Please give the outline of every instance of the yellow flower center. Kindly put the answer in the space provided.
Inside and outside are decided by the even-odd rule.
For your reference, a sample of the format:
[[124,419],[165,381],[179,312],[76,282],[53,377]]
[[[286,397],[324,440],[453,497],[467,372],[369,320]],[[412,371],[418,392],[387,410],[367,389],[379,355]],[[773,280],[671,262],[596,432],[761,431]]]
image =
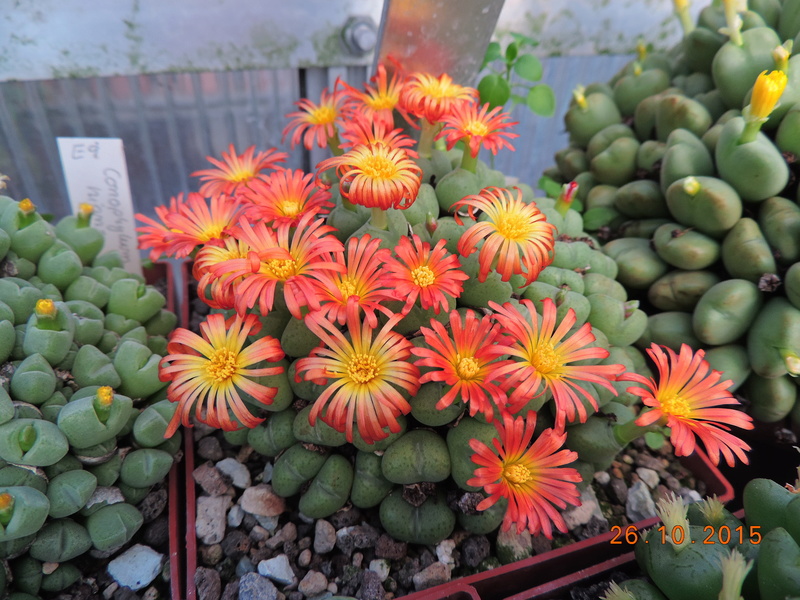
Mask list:
[[14,498],[11,494],[7,493],[2,493],[0,496],[0,510],[5,510],[14,506]]
[[487,126],[483,121],[474,120],[467,123],[464,129],[471,135],[481,137],[485,136],[490,132]]
[[380,94],[368,97],[366,100],[366,104],[374,110],[379,110],[394,109],[397,103],[397,98],[386,94]]
[[361,162],[360,167],[364,175],[372,179],[380,179],[387,180],[392,179],[397,172],[397,167],[395,163],[387,157],[380,155],[372,155],[367,157]]
[[660,399],[659,398],[662,412],[675,416],[690,416],[691,412],[691,408],[688,402],[684,398],[679,395],[675,395],[666,398]]
[[206,367],[206,373],[208,377],[216,383],[223,383],[229,380],[236,372],[238,368],[237,362],[237,354],[226,348],[222,348],[215,351],[210,358]]
[[531,357],[530,361],[534,368],[540,373],[545,374],[550,373],[557,369],[561,366],[561,358],[554,348],[553,345],[547,342],[543,342],[536,347]]
[[285,199],[281,202],[280,207],[281,211],[284,216],[291,217],[295,217],[302,211],[303,205],[302,201],[293,198],[291,199]]
[[255,177],[255,171],[251,168],[244,168],[240,167],[231,171],[227,178],[230,182],[240,183],[249,181]]
[[269,273],[277,279],[284,281],[296,274],[296,262],[292,259],[274,259],[267,261],[266,266]]
[[80,203],[78,207],[78,211],[80,215],[84,216],[88,216],[94,213],[94,205],[87,203]]
[[350,277],[344,276],[338,284],[338,287],[342,295],[343,299],[347,299],[351,296],[355,295],[359,295],[357,286]]
[[529,231],[529,225],[526,219],[522,215],[505,213],[501,215],[498,219],[496,226],[498,233],[507,239],[515,241],[526,241]]
[[435,274],[431,268],[426,265],[421,265],[411,271],[411,277],[414,284],[420,287],[427,287],[434,284],[436,280]]
[[308,122],[314,125],[321,125],[332,124],[336,118],[336,110],[331,106],[325,105],[317,107],[309,112]]
[[377,361],[374,356],[363,354],[355,354],[350,361],[347,368],[347,372],[350,378],[357,383],[362,384],[367,383],[374,379],[378,373]]
[[508,482],[515,485],[520,485],[529,481],[532,477],[531,471],[526,466],[519,464],[512,464],[504,468],[503,474],[503,478]]
[[463,380],[468,380],[473,378],[479,373],[480,366],[477,360],[473,357],[461,357],[457,355],[457,360],[456,371],[459,377]]

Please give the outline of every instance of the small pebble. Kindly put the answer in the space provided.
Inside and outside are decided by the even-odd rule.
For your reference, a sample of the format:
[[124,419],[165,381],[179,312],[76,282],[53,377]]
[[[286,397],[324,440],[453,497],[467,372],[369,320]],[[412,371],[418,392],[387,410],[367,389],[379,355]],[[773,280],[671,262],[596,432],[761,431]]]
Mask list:
[[250,487],[251,481],[250,473],[245,465],[233,458],[226,458],[216,463],[216,468],[224,475],[228,476],[234,486],[240,489],[245,489]]
[[254,515],[271,517],[281,515],[285,510],[285,502],[283,498],[274,493],[271,486],[267,484],[261,484],[245,489],[239,501],[239,503],[244,511]]
[[275,557],[259,562],[258,567],[259,574],[283,585],[289,585],[296,582],[296,578],[290,564],[288,557],[282,554]]
[[274,584],[267,578],[262,576],[257,573],[247,573],[242,576],[239,581],[238,596],[239,600],[277,600],[278,596],[278,591]]
[[234,528],[239,527],[241,524],[245,514],[243,510],[240,505],[236,504],[229,509],[227,516],[227,522],[229,527]]
[[650,489],[655,489],[660,482],[660,477],[658,472],[649,468],[645,467],[639,467],[636,469],[636,473],[642,481],[644,481]]
[[220,443],[216,437],[212,436],[209,436],[202,439],[198,442],[196,447],[198,456],[205,460],[215,462],[221,460],[224,456]]
[[372,559],[369,564],[369,570],[375,572],[378,576],[381,582],[384,582],[389,576],[391,568],[391,564],[388,560],[384,559]]
[[451,539],[445,539],[436,546],[436,555],[439,561],[448,565],[452,568],[454,566],[455,562],[453,558],[453,552],[455,548],[455,541]]
[[136,544],[108,563],[107,569],[110,576],[121,586],[127,587],[133,590],[139,590],[150,584],[156,577],[161,570],[162,562],[164,556],[147,546]]
[[413,576],[414,587],[418,591],[448,582],[451,576],[451,572],[449,566],[439,562],[435,562]]
[[323,519],[316,520],[313,547],[315,552],[319,554],[324,554],[330,552],[334,549],[336,542],[336,531],[331,523]]
[[606,471],[599,471],[594,474],[594,480],[599,484],[604,486],[608,484],[611,478],[610,474]]
[[310,570],[299,583],[298,590],[308,598],[318,595],[327,590],[328,582],[326,577],[318,571]]
[[297,558],[297,562],[300,567],[306,568],[310,564],[312,556],[312,552],[308,549],[304,549],[306,550],[301,551]]
[[199,496],[197,499],[197,506],[195,526],[196,535],[205,544],[213,544],[221,542],[224,537],[226,524],[226,511],[231,505],[232,501],[229,496]]
[[217,570],[204,567],[197,567],[195,574],[194,579],[198,600],[219,600],[222,592],[222,586],[220,574]]

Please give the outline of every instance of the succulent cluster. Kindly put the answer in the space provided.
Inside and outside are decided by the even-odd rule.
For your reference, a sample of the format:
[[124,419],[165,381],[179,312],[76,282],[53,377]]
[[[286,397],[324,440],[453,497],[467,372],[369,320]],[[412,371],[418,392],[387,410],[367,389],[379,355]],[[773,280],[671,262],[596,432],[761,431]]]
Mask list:
[[[458,525],[476,534],[513,527],[549,537],[567,528],[559,509],[579,504],[580,490],[631,441],[643,436],[654,446],[671,437],[678,455],[690,454],[701,439],[713,460],[746,460],[747,445],[728,432],[728,426],[751,428],[750,419],[737,410],[724,379],[690,348],[648,348],[665,388],[654,382],[643,351],[632,346],[646,331],[647,319],[619,282],[617,261],[603,251],[573,206],[576,186],[566,184],[555,198],[537,198],[529,184],[513,185],[479,158],[479,150],[513,149],[510,115],[476,102],[476,91],[454,83],[447,75],[395,72],[391,77],[382,66],[363,92],[340,82],[317,103],[303,98],[284,133],[294,143],[330,148],[333,156],[318,163],[316,175],[279,167],[285,155],[274,150],[222,153],[222,160],[208,157],[216,169],[200,170],[201,188],[156,209],[158,220],[141,214],[140,245],[154,256],[192,257],[198,297],[211,308],[196,332],[179,328],[171,337],[160,373],[170,383],[166,395],[179,405],[166,434],[197,419],[226,431],[227,438],[275,459],[270,485],[279,496],[299,496],[299,511],[311,518],[326,518],[349,502],[360,508],[378,507],[383,527],[396,539],[419,543],[438,543]],[[420,131],[416,140],[395,124],[403,118]]]
[[632,579],[612,587],[602,600],[693,600],[697,598],[718,598],[722,600],[763,600],[796,597],[800,594],[800,527],[800,481],[784,486],[771,479],[757,478],[746,483],[743,492],[743,511],[734,515],[713,497],[686,507],[680,499],[666,499],[658,504],[658,512],[661,523],[643,532],[628,529],[629,543],[635,543],[635,555],[638,564],[649,579]]
[[707,350],[707,360],[723,373],[749,402],[749,413],[760,422],[779,422],[790,414],[793,425],[800,423],[797,380],[800,369],[800,216],[795,162],[799,151],[797,125],[800,112],[800,58],[791,52],[800,27],[796,2],[751,1],[743,11],[742,3],[727,0],[704,7],[695,26],[686,16],[686,2],[675,3],[685,29],[684,39],[669,51],[649,53],[644,49],[610,81],[578,89],[564,118],[571,144],[556,154],[556,166],[545,173],[558,183],[577,181],[586,229],[604,241],[603,251],[618,264],[618,279],[648,312],[647,327],[635,345],[643,348],[653,342],[675,348],[682,343]]
[[39,214],[31,201],[0,196],[0,377],[0,555],[0,594],[9,593],[12,598],[36,598],[40,592],[60,591],[81,577],[74,560],[88,552],[98,558],[109,557],[130,541],[144,522],[137,505],[167,474],[180,447],[180,435],[164,441],[164,433],[175,408],[165,397],[157,366],[166,349],[166,335],[176,326],[177,317],[165,308],[166,297],[140,276],[124,270],[118,253],[99,254],[104,242],[102,233],[90,226],[91,206],[82,206],[78,215],[64,217],[54,226]]

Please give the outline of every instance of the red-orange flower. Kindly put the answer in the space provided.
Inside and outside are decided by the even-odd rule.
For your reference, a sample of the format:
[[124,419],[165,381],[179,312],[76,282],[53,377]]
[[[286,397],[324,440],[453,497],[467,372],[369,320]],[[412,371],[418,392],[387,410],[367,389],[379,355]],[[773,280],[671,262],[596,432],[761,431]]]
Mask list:
[[207,197],[216,196],[220,194],[234,195],[243,188],[247,187],[249,183],[260,177],[262,171],[276,168],[276,164],[284,161],[289,157],[285,152],[279,152],[274,148],[255,154],[255,146],[251,146],[241,155],[237,155],[234,146],[230,144],[228,153],[222,152],[222,161],[210,156],[205,158],[218,168],[196,171],[190,175],[199,177],[203,183],[198,192]]
[[[201,194],[192,191],[184,202],[181,196],[173,203],[177,210],[159,211],[164,221],[164,228],[169,231],[164,232],[161,240],[153,243],[153,251],[158,250],[165,255],[180,258],[188,256],[196,247],[213,240],[218,240],[228,235],[228,230],[238,217],[241,207],[239,202],[224,195],[211,198],[210,206]],[[144,240],[155,240],[162,232],[157,230],[158,224],[142,215],[136,215],[139,220],[151,223],[151,227],[136,228],[145,233]],[[141,240],[140,247],[146,247],[141,244],[146,243]]]
[[235,237],[235,232],[233,235],[215,243],[207,243],[196,254],[192,268],[192,276],[197,282],[197,295],[200,299],[213,308],[224,309],[234,309],[235,299],[233,292],[236,282],[230,282],[226,285],[222,285],[222,279],[214,273],[213,267],[225,261],[238,258],[246,258],[250,250],[249,245]]
[[[263,421],[251,413],[240,396],[240,392],[265,405],[270,405],[278,389],[265,386],[251,379],[283,372],[283,367],[248,368],[264,361],[274,362],[283,358],[284,354],[277,339],[265,335],[244,348],[248,335],[257,333],[261,326],[257,317],[251,314],[243,318],[236,316],[226,321],[222,314],[212,314],[200,326],[201,336],[181,327],[173,332],[167,347],[168,355],[162,359],[159,370],[161,381],[170,381],[167,391],[168,400],[180,403],[168,426],[165,437],[172,437],[180,424],[191,426],[189,420],[193,406],[195,417],[200,421],[225,430],[236,430],[239,424],[251,428]],[[232,420],[229,411],[233,413],[236,421]]]
[[423,118],[432,123],[437,123],[452,107],[457,102],[472,100],[479,98],[476,89],[455,84],[449,75],[443,74],[438,78],[426,73],[417,72],[410,75],[405,82],[401,97],[401,106],[408,112],[416,117]]
[[281,169],[273,173],[262,181],[253,181],[248,189],[243,191],[242,198],[249,203],[244,205],[246,215],[252,220],[264,220],[276,227],[286,224],[294,226],[303,214],[312,213],[320,217],[326,216],[335,205],[330,201],[331,195],[329,191],[316,188],[313,182],[314,175],[298,170]]
[[477,102],[462,102],[454,105],[448,113],[442,117],[443,129],[437,137],[443,137],[446,141],[448,150],[453,148],[457,142],[464,140],[468,147],[472,158],[477,157],[482,146],[495,154],[503,147],[514,150],[513,145],[508,141],[519,135],[505,130],[518,124],[510,121],[510,114],[501,111],[503,107],[496,107],[490,111],[488,102],[481,107]]
[[395,208],[406,209],[415,201],[421,184],[422,171],[403,148],[392,148],[384,144],[357,145],[344,154],[326,159],[318,164],[318,175],[334,166],[340,181],[339,186],[342,197],[355,204],[359,204],[366,207],[384,209]]
[[536,413],[530,411],[526,418],[504,415],[501,423],[495,422],[499,437],[492,440],[493,450],[479,440],[470,440],[470,447],[476,452],[471,459],[478,467],[473,478],[467,481],[469,485],[483,488],[490,496],[477,505],[477,510],[485,510],[502,498],[508,498],[508,505],[501,528],[506,532],[515,524],[517,534],[527,529],[533,535],[543,534],[548,538],[553,538],[553,527],[566,534],[567,527],[558,509],[564,509],[568,504],[580,506],[580,494],[575,483],[581,482],[581,477],[576,469],[564,466],[577,460],[577,453],[567,449],[560,449],[566,439],[566,433],[545,429],[531,445],[536,422]]
[[402,316],[396,314],[375,334],[373,328],[359,320],[357,305],[351,301],[347,315],[347,337],[335,325],[317,313],[307,314],[305,321],[310,330],[324,342],[324,346],[313,349],[309,356],[297,361],[296,380],[301,381],[301,372],[304,379],[322,385],[330,383],[313,405],[309,418],[312,426],[318,417],[337,430],[346,434],[346,439],[352,443],[354,426],[368,444],[387,437],[386,427],[392,432],[398,432],[401,428],[397,420],[398,415],[410,413],[411,407],[400,390],[414,396],[419,388],[419,369],[407,361],[410,354],[411,342],[391,329]]
[[222,285],[230,285],[241,277],[241,281],[236,282],[233,291],[237,313],[242,314],[257,304],[263,316],[274,308],[276,290],[280,289],[288,309],[295,318],[302,318],[301,306],[307,306],[313,310],[320,309],[314,280],[320,272],[329,269],[340,271],[345,268],[331,257],[332,253],[343,252],[344,248],[340,241],[331,235],[333,228],[324,224],[323,220],[307,213],[303,215],[295,228],[284,224],[275,231],[262,222],[251,224],[244,216],[237,231],[237,238],[249,245],[251,249],[247,257],[228,260],[210,267],[215,276],[222,278]]
[[380,123],[391,129],[394,123],[394,116],[393,112],[396,108],[403,117],[407,119],[405,112],[398,106],[403,83],[396,72],[389,80],[387,70],[383,64],[379,64],[372,79],[375,85],[365,84],[363,92],[343,82],[343,92],[349,102],[344,109],[349,114],[361,114],[372,122]]
[[363,145],[383,144],[393,149],[405,148],[409,158],[417,158],[417,153],[409,148],[416,145],[416,141],[404,133],[402,129],[395,128],[380,121],[371,121],[359,113],[356,113],[344,123],[341,136],[343,141],[339,146],[345,150],[351,149],[356,146]]
[[590,382],[616,393],[611,383],[625,368],[621,365],[577,365],[573,363],[590,359],[602,359],[608,356],[608,351],[598,347],[588,347],[596,340],[591,332],[591,325],[586,323],[571,335],[567,335],[576,323],[575,311],[570,309],[560,323],[556,323],[557,308],[551,299],[547,298],[542,302],[541,323],[531,300],[524,299],[520,302],[529,314],[524,316],[512,303],[506,303],[502,306],[490,300],[489,305],[507,335],[508,345],[501,345],[502,351],[517,359],[497,368],[497,376],[507,376],[504,385],[505,389],[515,388],[510,397],[510,404],[520,406],[549,389],[552,393],[556,409],[555,430],[562,431],[567,421],[574,421],[577,417],[582,422],[586,422],[587,414],[581,396],[597,410],[597,402],[593,395],[580,386],[578,382]]
[[171,232],[168,225],[172,215],[177,214],[184,202],[182,193],[169,199],[169,207],[161,205],[155,207],[156,214],[161,223],[141,213],[135,215],[136,219],[148,225],[136,228],[138,235],[137,241],[139,249],[150,249],[149,258],[154,261],[166,255],[169,248],[168,236]]
[[688,456],[695,450],[696,438],[702,441],[712,462],[718,464],[721,453],[729,466],[734,466],[734,456],[747,465],[748,459],[745,453],[751,447],[730,432],[730,425],[745,429],[753,429],[752,418],[740,410],[720,407],[739,404],[729,390],[731,380],[721,381],[722,372],[711,369],[702,349],[694,353],[688,345],[682,344],[678,355],[671,349],[654,344],[646,351],[656,365],[659,373],[659,383],[636,373],[625,373],[619,380],[635,382],[646,387],[629,387],[628,391],[640,397],[649,410],[642,412],[636,421],[637,425],[646,426],[656,423],[670,427],[670,438],[677,456]]
[[405,236],[401,237],[395,251],[397,258],[389,257],[385,267],[400,298],[406,298],[404,312],[408,312],[418,298],[423,309],[433,308],[436,314],[449,309],[448,297],[458,298],[463,290],[463,282],[469,277],[459,269],[460,265],[458,258],[445,250],[446,240],[440,240],[434,248],[414,234],[411,239]]
[[420,380],[422,384],[428,381],[440,381],[451,387],[436,405],[437,409],[443,410],[459,399],[466,403],[472,416],[481,411],[490,422],[496,407],[503,412],[507,402],[507,395],[497,383],[499,367],[508,362],[496,360],[506,352],[498,342],[502,339],[502,329],[488,316],[478,318],[474,311],[466,311],[463,323],[459,311],[453,310],[449,316],[450,332],[438,321],[431,319],[431,328],[420,327],[425,341],[430,347],[414,347],[411,351],[418,358],[416,365],[435,369],[424,374]]
[[[457,245],[458,253],[465,257],[477,250],[478,244],[483,240],[479,253],[479,281],[484,282],[491,268],[499,272],[503,281],[508,281],[513,274],[526,275],[525,285],[532,283],[543,269],[553,261],[555,227],[546,221],[545,217],[534,204],[526,204],[522,199],[520,190],[516,188],[516,197],[507,189],[493,187],[484,189],[477,195],[470,195],[454,203],[452,207],[455,211],[462,207],[468,207],[470,219],[477,220],[475,209],[482,211],[488,218],[471,226],[461,237]],[[454,220],[463,224],[457,211]]]
[[380,311],[388,316],[392,315],[391,311],[380,303],[395,299],[383,269],[384,264],[391,254],[389,250],[380,248],[381,240],[365,234],[358,238],[352,237],[347,241],[346,254],[337,253],[334,259],[347,270],[343,271],[326,271],[319,274],[318,283],[320,314],[329,320],[344,325],[347,317],[348,304],[353,300],[363,310],[366,323],[373,328],[377,328],[378,322],[375,310]]
[[301,110],[285,115],[292,120],[284,129],[282,133],[282,140],[285,140],[290,131],[294,130],[290,139],[290,146],[294,147],[302,141],[307,150],[311,150],[315,145],[324,149],[330,140],[335,140],[338,136],[336,124],[341,116],[342,106],[345,100],[344,94],[338,88],[341,83],[338,78],[334,85],[333,92],[329,92],[327,88],[321,92],[320,102],[316,104],[305,97],[294,104]]

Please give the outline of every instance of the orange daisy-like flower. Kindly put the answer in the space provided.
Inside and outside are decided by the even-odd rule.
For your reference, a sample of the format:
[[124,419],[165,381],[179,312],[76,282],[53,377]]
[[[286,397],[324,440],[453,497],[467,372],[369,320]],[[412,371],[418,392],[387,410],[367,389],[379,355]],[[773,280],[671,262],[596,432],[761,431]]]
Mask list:
[[[254,416],[244,404],[240,392],[265,405],[270,405],[278,389],[262,385],[250,379],[282,373],[283,367],[248,368],[263,361],[275,362],[283,358],[284,354],[277,340],[269,336],[262,337],[244,348],[248,336],[258,332],[261,326],[257,317],[251,314],[243,318],[236,316],[226,321],[222,314],[212,314],[200,326],[201,336],[182,328],[174,330],[167,347],[168,355],[162,359],[159,370],[161,380],[171,382],[167,390],[168,400],[180,403],[168,426],[165,437],[172,437],[180,424],[190,427],[189,418],[193,408],[197,419],[212,426],[226,430],[236,430],[239,424],[251,428],[264,420]],[[231,419],[229,411],[233,413],[238,423]]]
[[[164,221],[164,231],[160,229],[159,224],[142,215],[136,215],[139,220],[150,223],[149,227],[137,228],[137,231],[146,233],[140,240],[140,247],[149,247],[143,244],[152,243],[153,253],[157,251],[161,254],[178,258],[186,257],[197,247],[213,240],[218,240],[228,235],[228,230],[238,217],[242,207],[239,202],[224,195],[212,198],[209,205],[200,193],[191,192],[184,202],[180,194],[168,211],[156,211]],[[157,242],[154,241],[162,234],[163,238]]]
[[369,208],[379,208],[385,210],[391,208],[405,209],[412,205],[421,186],[422,170],[409,156],[405,149],[379,144],[358,145],[342,155],[329,158],[318,164],[318,176],[329,168],[336,168],[336,173],[340,180],[339,187],[342,197],[355,204],[359,204]]
[[441,411],[459,399],[467,403],[471,417],[481,411],[490,422],[494,415],[494,407],[504,410],[508,399],[501,386],[496,383],[499,368],[509,361],[496,361],[505,351],[499,342],[504,337],[500,328],[488,315],[479,319],[473,310],[466,311],[463,323],[459,311],[450,311],[450,335],[443,324],[432,318],[431,328],[421,327],[420,331],[429,347],[414,347],[411,352],[418,357],[417,365],[437,369],[426,373],[420,378],[421,384],[430,381],[440,381],[451,387],[435,406]]
[[205,158],[218,168],[214,169],[202,170],[190,174],[199,178],[203,183],[198,192],[207,197],[216,196],[220,194],[234,195],[243,188],[247,187],[249,183],[257,179],[263,170],[276,168],[276,164],[285,161],[289,155],[273,148],[255,153],[255,146],[250,147],[241,155],[237,155],[234,146],[230,143],[228,153],[222,152],[222,161],[210,156]]
[[501,111],[502,107],[496,107],[490,111],[488,103],[480,107],[477,102],[464,102],[455,104],[448,113],[442,117],[443,129],[437,137],[443,137],[446,141],[448,150],[453,148],[457,142],[464,140],[468,147],[472,157],[477,157],[482,146],[496,155],[501,148],[505,147],[513,151],[515,147],[508,141],[519,135],[505,130],[518,123],[509,121],[511,115]]
[[318,417],[337,430],[345,433],[347,441],[352,442],[354,426],[368,444],[387,437],[386,427],[392,432],[401,431],[396,417],[410,412],[411,408],[400,390],[415,395],[420,385],[418,368],[407,361],[412,344],[404,337],[391,330],[402,316],[394,315],[374,336],[374,329],[359,320],[357,304],[351,300],[347,314],[347,330],[349,335],[345,336],[335,325],[317,313],[308,314],[305,321],[310,330],[323,340],[324,345],[313,349],[309,356],[297,360],[296,379],[301,382],[301,372],[304,379],[322,385],[332,380],[313,405],[309,418],[312,426]]
[[391,257],[387,260],[386,269],[390,274],[392,285],[397,291],[400,298],[406,298],[405,312],[409,311],[418,298],[423,309],[433,308],[436,314],[449,309],[448,297],[458,298],[463,290],[463,284],[469,277],[459,269],[460,265],[458,258],[445,250],[446,240],[440,240],[434,248],[414,234],[411,239],[405,236],[401,237],[395,251],[397,258]]
[[257,304],[262,315],[266,315],[274,306],[276,289],[281,288],[286,305],[291,314],[297,318],[302,318],[301,306],[308,306],[313,310],[320,310],[314,278],[323,270],[343,271],[345,267],[332,259],[332,253],[345,251],[342,243],[330,234],[334,230],[312,214],[306,213],[300,219],[295,229],[285,224],[274,231],[263,222],[252,224],[243,216],[236,237],[251,247],[248,257],[228,260],[210,267],[215,276],[222,278],[222,286],[235,284],[233,290],[236,311],[241,315]]
[[154,208],[160,222],[140,213],[135,214],[136,219],[146,224],[146,226],[136,228],[138,235],[137,241],[139,249],[150,249],[149,258],[154,261],[166,255],[169,249],[168,236],[172,233],[166,223],[170,222],[172,215],[178,214],[184,202],[182,193],[170,198],[169,207],[161,205]]
[[338,136],[336,123],[340,119],[342,112],[342,106],[346,98],[340,89],[337,89],[342,84],[338,78],[334,85],[333,92],[329,92],[327,88],[322,91],[320,101],[317,105],[305,97],[294,104],[301,110],[285,115],[292,120],[284,129],[282,133],[282,141],[286,139],[287,135],[293,130],[290,140],[292,149],[302,141],[305,148],[310,151],[315,145],[321,148],[325,148],[331,140],[335,140]]
[[314,175],[295,170],[282,169],[273,173],[263,181],[254,181],[242,194],[242,198],[250,204],[245,204],[246,215],[253,220],[264,220],[276,227],[287,224],[292,226],[296,225],[301,215],[307,213],[312,213],[320,217],[326,216],[335,205],[330,201],[331,195],[329,191],[316,188],[313,182]]
[[381,240],[365,234],[359,238],[351,237],[347,243],[346,254],[336,254],[336,260],[347,270],[343,271],[326,271],[320,274],[318,278],[320,313],[324,317],[341,325],[346,324],[348,306],[352,299],[364,312],[366,323],[373,328],[377,328],[378,322],[375,310],[380,311],[388,316],[392,315],[391,311],[380,303],[395,299],[383,269],[384,264],[390,256],[390,250],[380,248]]
[[501,528],[506,532],[515,524],[517,534],[527,529],[533,535],[543,534],[551,540],[553,536],[553,527],[566,534],[567,527],[558,509],[564,509],[568,505],[580,506],[580,494],[575,483],[582,481],[577,469],[563,466],[577,460],[577,453],[567,449],[560,449],[566,439],[566,433],[545,429],[531,445],[536,422],[536,413],[530,411],[526,418],[504,415],[502,422],[495,422],[499,437],[492,440],[494,451],[480,440],[470,440],[470,447],[476,452],[471,459],[478,467],[467,485],[483,488],[490,496],[477,505],[477,510],[485,510],[502,498],[507,498],[508,505]]
[[[452,208],[468,207],[470,219],[477,220],[475,209],[482,211],[489,218],[470,227],[461,237],[457,245],[458,252],[463,256],[468,256],[477,249],[478,243],[483,240],[479,255],[479,281],[485,281],[490,269],[494,268],[500,273],[502,281],[508,281],[513,274],[526,275],[525,285],[532,283],[543,269],[553,261],[555,227],[546,221],[545,217],[534,204],[527,204],[522,201],[521,191],[517,188],[515,197],[505,188],[485,188],[477,195],[470,195],[454,203]],[[458,223],[463,224],[457,211],[455,218]]]
[[694,353],[688,345],[682,343],[679,355],[669,348],[654,344],[646,351],[657,367],[659,376],[658,385],[654,380],[635,373],[625,373],[619,380],[635,382],[646,387],[629,387],[628,391],[642,398],[643,403],[651,409],[642,412],[636,421],[637,425],[646,426],[656,423],[668,426],[671,432],[670,437],[677,456],[688,456],[695,450],[696,438],[702,441],[712,462],[718,464],[721,453],[729,466],[734,466],[734,456],[747,465],[748,459],[745,453],[751,447],[730,432],[730,426],[753,430],[752,418],[739,410],[720,407],[739,404],[729,390],[731,380],[720,381],[722,372],[711,369],[702,349]]
[[380,121],[371,121],[359,113],[355,113],[343,125],[341,148],[346,150],[361,145],[382,144],[391,148],[405,148],[409,158],[416,158],[418,153],[408,148],[415,146],[417,142],[407,135],[399,128],[394,128]]
[[403,83],[396,73],[390,79],[384,64],[379,64],[376,70],[376,74],[371,78],[375,85],[365,84],[365,91],[361,91],[343,82],[343,92],[348,101],[344,111],[350,114],[361,114],[372,122],[381,123],[391,129],[394,123],[394,116],[393,112],[396,108],[403,117],[407,119],[406,115],[399,105]]
[[456,102],[475,100],[479,97],[476,89],[455,84],[449,75],[443,74],[438,78],[426,73],[417,72],[410,75],[405,82],[401,96],[401,107],[414,116],[425,119],[431,123],[437,123],[452,107]]
[[529,314],[524,316],[512,303],[506,303],[502,306],[490,300],[489,305],[507,335],[507,339],[514,340],[508,345],[501,345],[502,351],[517,359],[497,368],[497,376],[507,376],[504,385],[506,390],[515,387],[509,398],[511,405],[520,406],[549,389],[552,393],[556,408],[555,430],[562,431],[567,420],[574,421],[577,417],[582,422],[586,422],[587,414],[581,396],[597,410],[597,400],[577,382],[590,382],[616,393],[611,383],[624,369],[624,365],[576,365],[572,363],[589,359],[602,359],[608,356],[608,351],[602,348],[588,346],[595,341],[590,324],[586,323],[570,336],[567,335],[576,322],[575,311],[570,309],[560,323],[556,323],[557,307],[551,299],[547,298],[543,300],[541,325],[533,303],[524,299],[520,301]]
[[212,267],[225,261],[238,258],[242,259],[248,256],[250,249],[249,245],[235,237],[235,232],[231,237],[227,237],[219,242],[206,244],[199,250],[195,257],[192,268],[192,274],[197,283],[197,295],[204,302],[213,308],[228,310],[234,308],[235,300],[233,293],[236,282],[232,282],[227,285],[222,285],[222,280],[214,271]]

